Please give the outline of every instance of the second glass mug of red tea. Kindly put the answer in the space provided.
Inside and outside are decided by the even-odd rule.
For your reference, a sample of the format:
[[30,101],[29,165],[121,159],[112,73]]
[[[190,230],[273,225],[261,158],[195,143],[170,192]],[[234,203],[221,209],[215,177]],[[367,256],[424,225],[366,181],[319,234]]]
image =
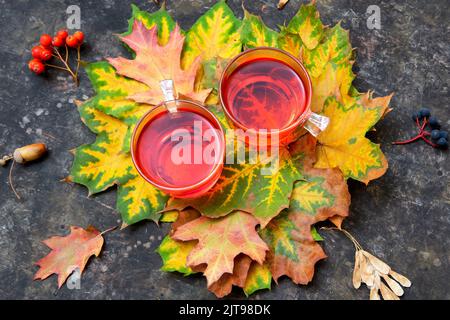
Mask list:
[[[310,108],[312,93],[312,85],[309,75],[302,63],[297,58],[286,52],[275,48],[261,47],[245,51],[234,58],[227,66],[223,72],[219,87],[219,93],[221,102],[228,119],[235,128],[242,129],[247,135],[253,135],[257,138],[256,143],[260,145],[262,140],[269,145],[284,145],[296,140],[303,131],[303,127],[316,136],[328,126],[328,118],[312,113]],[[254,144],[256,140],[250,140],[250,144]]]
[[224,134],[220,124],[216,117],[204,107],[194,102],[185,100],[172,100],[163,103],[143,116],[133,132],[131,149],[133,162],[140,175],[150,183],[159,189],[175,197],[184,198],[197,197],[207,192],[218,180],[223,169],[224,147]]

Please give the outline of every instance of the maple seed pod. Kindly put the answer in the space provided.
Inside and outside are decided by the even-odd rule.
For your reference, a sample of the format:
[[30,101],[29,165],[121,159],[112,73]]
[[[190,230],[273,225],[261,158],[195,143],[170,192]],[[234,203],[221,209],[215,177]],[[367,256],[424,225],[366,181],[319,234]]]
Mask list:
[[32,161],[36,160],[42,157],[47,151],[46,145],[42,143],[37,143],[18,148],[16,149],[13,154],[14,161],[21,164]]

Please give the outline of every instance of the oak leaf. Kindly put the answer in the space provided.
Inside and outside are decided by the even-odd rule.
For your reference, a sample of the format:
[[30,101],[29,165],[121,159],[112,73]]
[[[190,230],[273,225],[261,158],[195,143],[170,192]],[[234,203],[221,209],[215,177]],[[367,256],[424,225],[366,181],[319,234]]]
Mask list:
[[34,280],[40,279],[43,280],[53,274],[58,274],[58,287],[61,287],[74,270],[79,269],[81,275],[89,259],[92,255],[98,256],[100,254],[104,241],[102,234],[93,227],[88,227],[86,230],[80,227],[72,226],[70,235],[64,237],[56,236],[50,238],[43,241],[52,251],[46,256],[35,264],[41,267],[34,276]]
[[227,273],[222,275],[219,280],[211,284],[208,288],[213,293],[219,298],[221,298],[231,293],[233,285],[242,288],[245,286],[248,273],[252,262],[251,258],[245,255],[241,254],[235,258],[234,263],[233,273],[231,274]]
[[208,287],[215,282],[219,280],[222,275],[226,273],[233,273],[234,264],[234,260],[236,256],[242,253],[261,264],[263,263],[268,247],[261,239],[255,229],[258,221],[246,212],[236,211],[224,217],[215,219],[208,218],[203,216],[192,221],[177,228],[172,236],[173,239],[184,241],[198,240],[199,242],[190,253],[187,259],[187,266],[198,266],[203,264],[207,264],[204,274],[206,276]]

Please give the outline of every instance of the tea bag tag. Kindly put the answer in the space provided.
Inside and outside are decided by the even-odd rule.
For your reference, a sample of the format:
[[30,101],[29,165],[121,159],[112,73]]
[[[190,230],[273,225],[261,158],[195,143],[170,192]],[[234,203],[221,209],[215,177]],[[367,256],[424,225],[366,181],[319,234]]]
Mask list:
[[172,101],[176,101],[175,96],[174,91],[175,93],[174,87],[173,80],[169,79],[171,80],[162,80],[160,83],[160,87],[164,96],[164,103],[168,110],[168,111],[172,113],[177,111],[176,104],[165,104],[165,102]]
[[323,131],[328,127],[330,119],[329,118],[315,113],[311,113],[311,115],[305,124],[304,128],[308,131],[315,137],[316,137]]

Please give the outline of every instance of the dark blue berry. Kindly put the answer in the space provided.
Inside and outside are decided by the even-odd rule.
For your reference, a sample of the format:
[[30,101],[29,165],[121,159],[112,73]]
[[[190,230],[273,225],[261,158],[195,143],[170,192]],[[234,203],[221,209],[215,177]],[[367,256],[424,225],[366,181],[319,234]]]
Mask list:
[[436,117],[433,116],[429,118],[429,124],[432,129],[440,129],[440,124]]
[[442,149],[447,149],[448,147],[448,143],[447,139],[443,138],[441,138],[437,141],[437,145]]
[[412,116],[413,121],[415,122],[420,119],[420,117],[419,113],[414,113]]
[[437,139],[441,138],[440,133],[440,131],[436,129],[435,129],[431,131],[431,138],[434,140],[439,140]]
[[440,138],[444,138],[444,139],[448,140],[448,132],[443,130],[441,130],[439,131],[440,135]]
[[419,114],[421,118],[427,118],[431,116],[431,113],[429,109],[427,108],[423,108],[419,110]]

